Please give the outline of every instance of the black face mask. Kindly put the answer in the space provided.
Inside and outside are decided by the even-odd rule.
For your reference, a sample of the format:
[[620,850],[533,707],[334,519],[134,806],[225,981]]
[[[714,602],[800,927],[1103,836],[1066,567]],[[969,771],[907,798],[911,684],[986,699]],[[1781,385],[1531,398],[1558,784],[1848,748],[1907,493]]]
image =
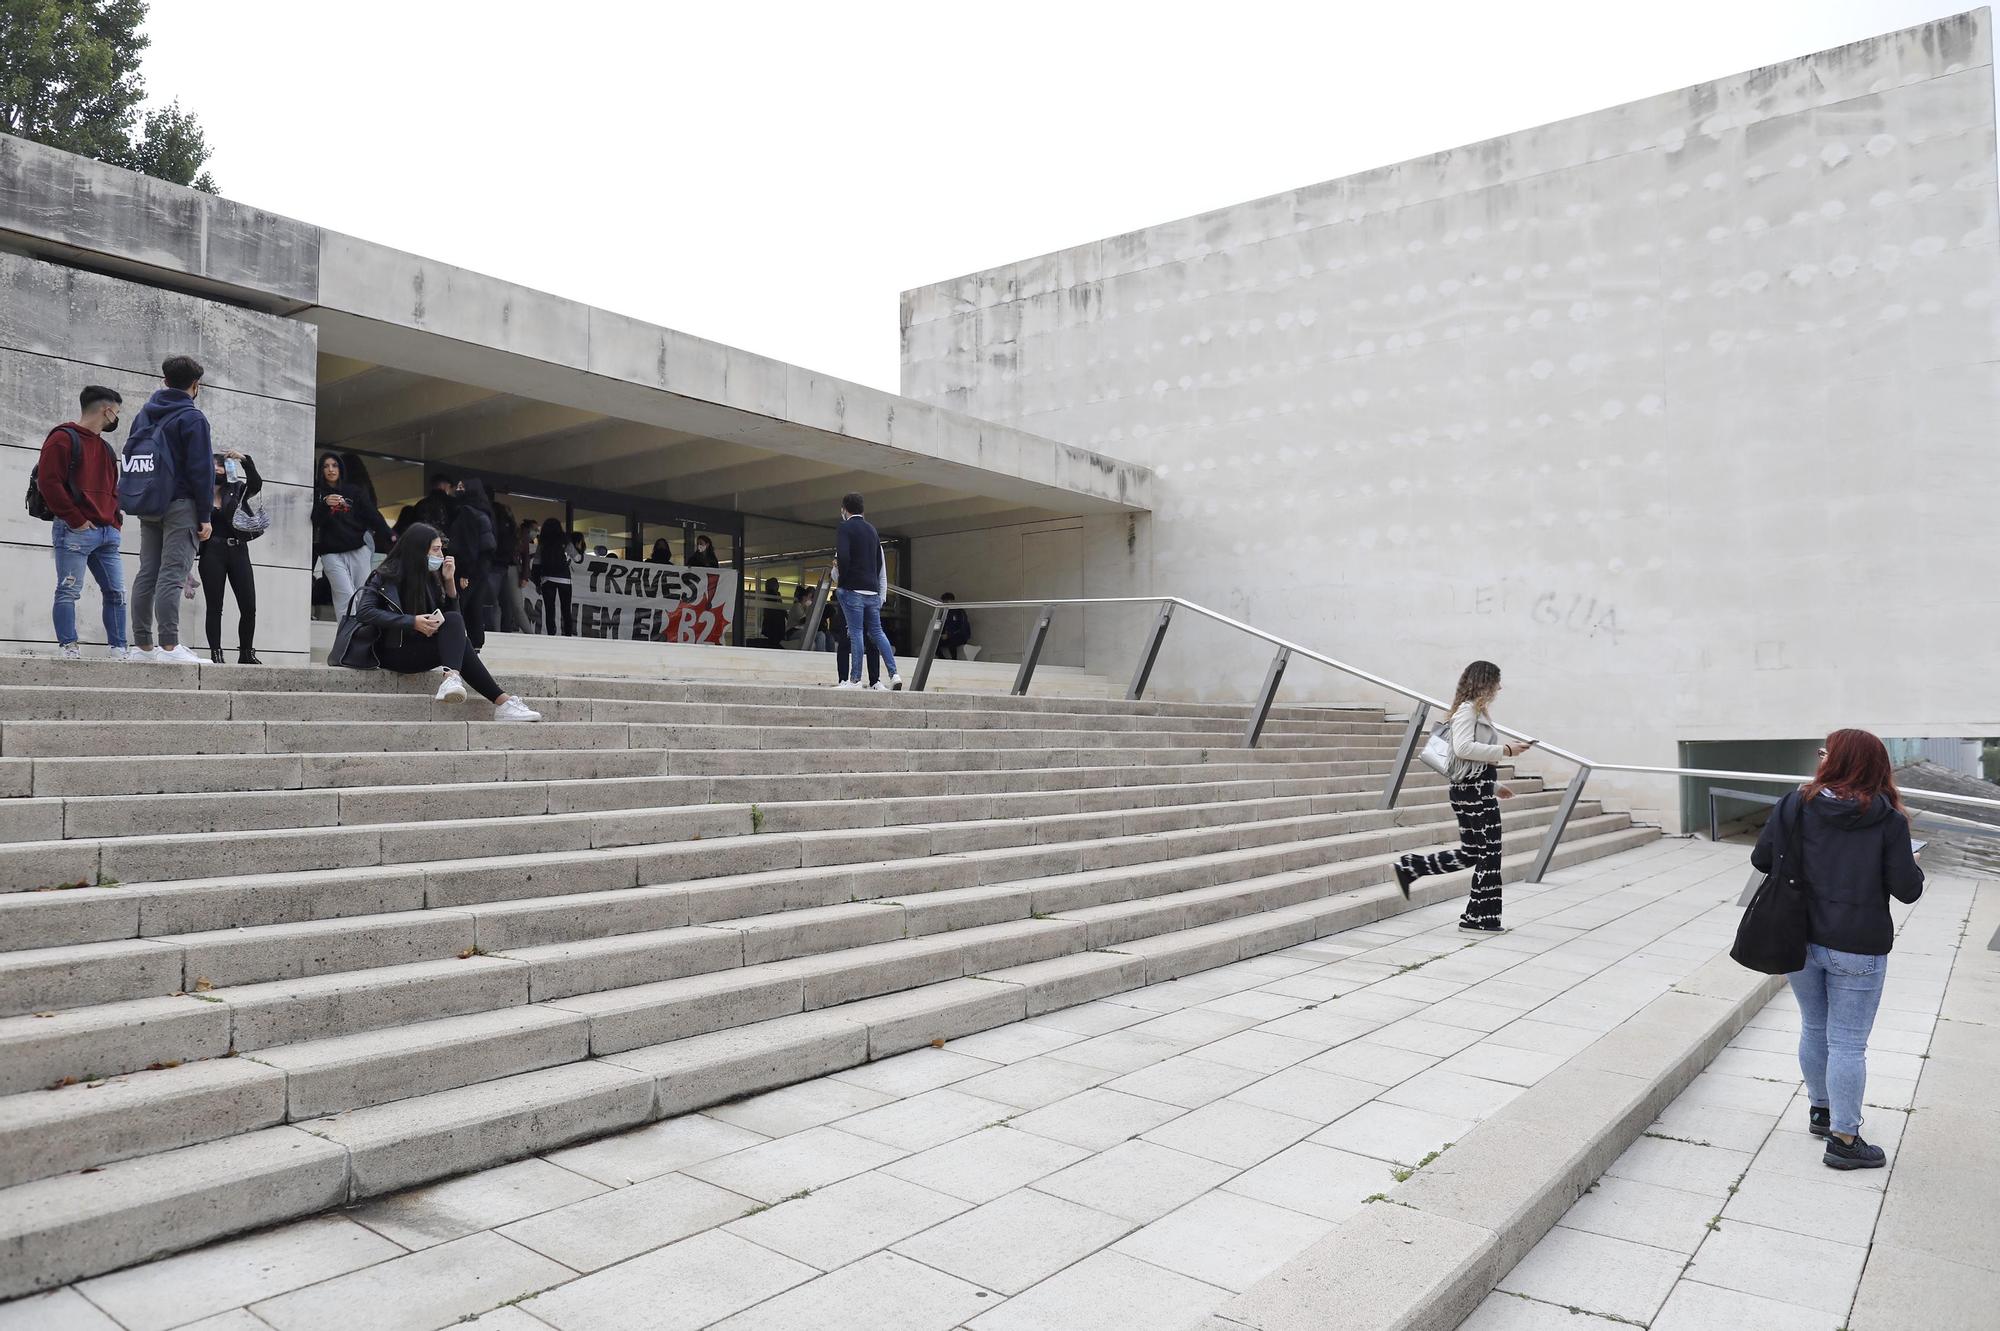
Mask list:
[[113,417],[100,431],[101,434],[107,434],[115,432],[118,428],[121,420],[117,417]]

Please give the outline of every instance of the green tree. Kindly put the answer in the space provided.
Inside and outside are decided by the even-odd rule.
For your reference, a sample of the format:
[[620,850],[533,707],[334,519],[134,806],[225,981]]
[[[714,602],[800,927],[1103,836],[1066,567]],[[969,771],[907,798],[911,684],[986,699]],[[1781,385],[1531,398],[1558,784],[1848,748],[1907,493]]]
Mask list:
[[197,119],[174,104],[146,113],[138,136],[133,132],[146,91],[138,63],[150,40],[138,30],[147,14],[146,0],[0,0],[0,131],[214,193],[216,184],[203,168],[209,153]]

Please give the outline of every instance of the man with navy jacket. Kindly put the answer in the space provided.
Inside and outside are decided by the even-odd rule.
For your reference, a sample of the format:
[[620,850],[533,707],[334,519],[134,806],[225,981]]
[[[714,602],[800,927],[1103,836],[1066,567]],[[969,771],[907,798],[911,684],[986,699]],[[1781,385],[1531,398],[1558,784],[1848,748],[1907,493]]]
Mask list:
[[881,624],[881,608],[886,585],[884,562],[877,530],[863,517],[864,501],[860,493],[850,493],[842,499],[840,525],[837,531],[835,578],[841,610],[849,637],[849,676],[836,687],[862,689],[861,676],[867,646],[872,644],[883,662],[889,690],[902,688],[893,651]]

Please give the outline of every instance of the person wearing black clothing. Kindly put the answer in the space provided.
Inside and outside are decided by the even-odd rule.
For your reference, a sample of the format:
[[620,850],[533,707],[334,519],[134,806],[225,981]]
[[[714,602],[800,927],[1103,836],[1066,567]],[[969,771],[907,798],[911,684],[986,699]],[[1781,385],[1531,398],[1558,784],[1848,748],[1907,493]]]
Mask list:
[[535,558],[535,573],[542,597],[545,635],[576,636],[572,607],[572,547],[559,520],[552,517],[542,523]]
[[[237,664],[262,665],[255,652],[256,592],[249,543],[255,535],[238,531],[234,520],[247,501],[261,492],[262,480],[252,457],[234,450],[222,450],[216,455],[214,515],[210,537],[199,545],[197,561],[205,605],[206,632],[211,662],[221,664],[225,661],[221,646],[222,598],[225,581],[239,609]],[[235,460],[242,468],[242,480],[230,481],[226,461]]]
[[688,554],[685,566],[690,567],[720,568],[719,560],[710,537],[704,534],[696,537]]
[[1798,1058],[1809,1097],[1809,1132],[1826,1140],[1822,1163],[1838,1171],[1884,1167],[1886,1152],[1859,1136],[1866,1079],[1866,1047],[1882,994],[1894,932],[1888,901],[1916,902],[1925,886],[1886,748],[1873,733],[1846,728],[1828,736],[1814,780],[1784,797],[1765,826],[1751,858],[1754,868],[1771,872],[1781,837],[1797,837],[1810,927],[1805,967],[1787,977],[1802,1016]]
[[[962,660],[961,648],[969,642],[971,635],[969,618],[965,611],[953,608],[946,611],[943,623],[939,651],[939,655],[947,659]],[[950,606],[955,600],[954,593],[946,592],[941,599]]]
[[476,649],[483,647],[486,632],[485,613],[489,584],[488,576],[498,547],[490,500],[483,481],[475,478],[459,482],[455,493],[456,507],[449,526],[449,548],[457,568],[457,593],[470,645]]
[[397,537],[412,524],[420,521],[447,533],[456,509],[454,495],[456,480],[447,474],[440,473],[431,477],[431,488],[421,499],[403,508],[394,527]]
[[330,452],[321,455],[315,478],[315,494],[312,512],[313,552],[329,582],[336,619],[346,613],[353,594],[368,575],[370,560],[366,544],[371,534],[380,550],[389,548],[395,537],[361,487],[347,480],[345,464],[338,455]]
[[763,587],[763,596],[769,602],[760,614],[760,635],[746,644],[751,647],[775,649],[782,646],[788,622],[787,611],[783,608],[781,584],[777,578],[767,579]]
[[443,667],[444,675],[435,697],[438,702],[463,702],[467,684],[494,705],[496,721],[536,722],[542,717],[517,698],[501,690],[469,642],[469,631],[450,589],[462,581],[452,559],[445,554],[443,536],[428,524],[412,523],[381,564],[364,582],[355,604],[361,633],[372,634],[372,657],[380,667],[401,674],[425,673]]
[[[848,677],[851,649],[850,640],[837,598],[829,602],[827,617],[828,633],[832,640],[836,656],[837,674],[836,683],[844,682]],[[881,656],[871,640],[866,644],[865,657],[868,690],[881,690],[880,678]]]
[[511,509],[495,497],[489,506],[494,528],[496,547],[488,577],[488,630],[516,633],[523,631],[519,589],[519,577],[516,523]]
[[670,543],[667,538],[661,537],[655,541],[647,558],[646,563],[657,565],[673,565],[673,558]]

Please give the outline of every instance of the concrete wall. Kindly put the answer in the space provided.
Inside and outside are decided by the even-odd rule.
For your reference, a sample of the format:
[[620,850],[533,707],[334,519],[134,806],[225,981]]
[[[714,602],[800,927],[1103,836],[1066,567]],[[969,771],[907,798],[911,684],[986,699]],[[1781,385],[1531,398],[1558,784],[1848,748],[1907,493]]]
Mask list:
[[[1099,594],[1173,591],[1438,693],[1470,656],[1492,656],[1508,670],[1501,717],[1606,761],[1673,763],[1679,740],[1813,735],[1843,723],[1928,736],[2000,732],[2000,585],[1991,574],[1993,515],[2000,510],[2000,264],[1990,35],[1985,10],[1831,52],[906,293],[904,390],[913,396],[1139,461],[1155,469],[1154,511],[1128,558],[1083,572]],[[1261,680],[1267,653],[1178,627],[1157,679],[1178,695],[1244,696]],[[1602,788],[1672,823],[1680,803],[1668,783],[1603,780]],[[1101,634],[1088,635],[1093,668],[1127,669],[1132,628]],[[1291,696],[1364,697],[1300,666],[1287,679]]]
[[[28,518],[19,499],[49,428],[77,416],[77,394],[86,383],[104,383],[124,394],[126,425],[111,439],[122,446],[125,428],[159,383],[159,365],[171,353],[193,354],[208,370],[199,404],[210,418],[214,443],[253,455],[266,485],[255,505],[272,513],[272,528],[251,546],[259,601],[258,650],[266,660],[299,663],[306,661],[316,331],[311,325],[0,252],[0,469],[12,499],[0,507],[0,650],[54,651],[50,614],[54,578],[49,525]],[[86,644],[104,642],[97,591],[92,583],[79,606],[79,631]],[[183,606],[182,640],[198,650],[206,645],[200,596]],[[127,590],[137,569],[138,524],[128,519],[124,533]],[[233,596],[226,602],[222,642],[233,651],[237,640]]]

